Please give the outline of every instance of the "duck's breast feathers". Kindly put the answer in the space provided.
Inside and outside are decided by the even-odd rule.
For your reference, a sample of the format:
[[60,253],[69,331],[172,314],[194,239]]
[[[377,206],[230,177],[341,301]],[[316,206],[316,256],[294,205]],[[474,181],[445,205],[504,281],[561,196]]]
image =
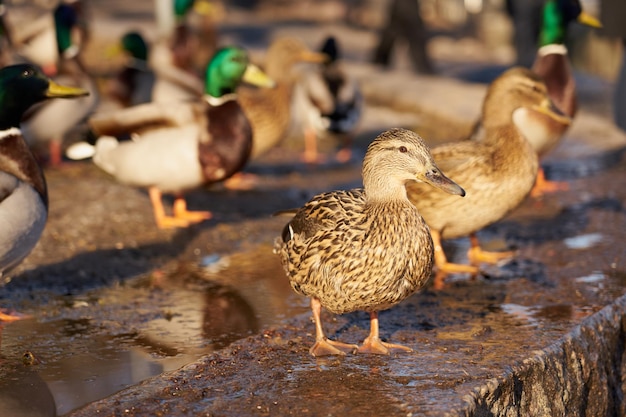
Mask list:
[[46,182],[42,171],[23,138],[20,130],[16,128],[11,128],[0,132],[0,172],[4,172],[33,187],[41,197],[43,202],[47,207],[48,202]]
[[245,114],[236,100],[230,100],[218,106],[208,106],[206,112],[208,123],[206,137],[201,137],[199,143],[199,152],[200,164],[207,182],[212,182],[224,180],[241,170],[249,158],[252,150],[252,128]]
[[426,281],[432,268],[432,243],[427,227],[413,206],[407,201],[392,202],[384,207],[377,205],[369,205],[361,189],[328,193],[317,196],[303,207],[288,225],[283,234],[282,243],[277,245],[293,288],[304,295],[317,297],[325,308],[337,313],[359,310],[374,311],[388,308],[405,298]]
[[19,264],[23,258],[29,254],[39,240],[47,219],[47,206],[38,192],[33,189],[30,185],[19,180],[14,176],[0,171],[0,231],[0,277]]
[[550,53],[543,55],[538,55],[533,65],[532,70],[544,80],[547,89],[549,97],[560,110],[569,117],[573,117],[577,111],[576,92],[576,84],[572,72],[571,66],[568,59],[567,54]]

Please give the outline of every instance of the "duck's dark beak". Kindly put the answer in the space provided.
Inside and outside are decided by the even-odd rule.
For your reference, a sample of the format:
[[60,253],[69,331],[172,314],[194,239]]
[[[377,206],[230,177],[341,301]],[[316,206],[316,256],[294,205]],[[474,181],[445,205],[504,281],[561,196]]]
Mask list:
[[84,89],[76,87],[64,86],[58,84],[50,80],[49,83],[48,89],[46,92],[46,97],[51,98],[68,98],[85,96],[90,95],[88,91]]
[[273,80],[267,75],[257,66],[253,64],[248,64],[245,72],[243,76],[243,81],[245,82],[259,87],[272,88],[275,86],[275,81]]
[[453,181],[444,175],[438,168],[434,167],[425,174],[422,180],[433,186],[446,192],[454,195],[465,196],[465,190]]

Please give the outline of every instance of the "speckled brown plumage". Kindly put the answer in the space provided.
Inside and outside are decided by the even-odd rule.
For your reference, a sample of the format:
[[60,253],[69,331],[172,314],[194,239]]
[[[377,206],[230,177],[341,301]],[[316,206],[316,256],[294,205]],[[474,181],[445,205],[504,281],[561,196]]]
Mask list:
[[[464,187],[468,196],[460,202],[442,193],[435,193],[420,184],[409,184],[407,188],[409,198],[417,207],[431,229],[438,250],[438,237],[450,239],[471,235],[502,218],[519,205],[531,190],[536,178],[538,167],[538,156],[522,133],[528,119],[540,115],[567,123],[568,118],[553,112],[550,108],[545,85],[535,74],[524,68],[515,68],[507,71],[491,84],[484,102],[481,122],[483,127],[481,139],[446,144],[432,149],[432,155],[437,164],[450,178]],[[451,272],[477,272],[477,268],[468,266]],[[436,262],[438,267],[446,269],[445,260]]]
[[277,83],[273,89],[253,89],[243,86],[239,90],[239,101],[252,126],[254,140],[251,158],[257,158],[278,144],[284,137],[291,123],[291,102],[294,79],[293,67],[299,62],[323,62],[325,55],[313,52],[300,40],[293,38],[279,38],[270,45],[265,58],[265,73]]
[[[328,192],[316,196],[302,207],[285,227],[281,238],[276,239],[275,252],[279,254],[292,287],[296,292],[309,297],[334,313],[343,313],[359,310],[372,312],[372,336],[378,339],[377,312],[389,308],[403,300],[424,285],[429,277],[432,269],[433,245],[427,226],[414,205],[406,197],[405,184],[411,180],[426,181],[450,193],[462,195],[463,190],[444,176],[435,165],[426,146],[416,133],[401,129],[393,129],[378,136],[369,147],[363,165],[364,189]],[[318,343],[328,341],[318,332],[318,341],[311,351],[313,355],[337,353],[337,351],[316,350]],[[375,353],[388,353],[385,347]]]

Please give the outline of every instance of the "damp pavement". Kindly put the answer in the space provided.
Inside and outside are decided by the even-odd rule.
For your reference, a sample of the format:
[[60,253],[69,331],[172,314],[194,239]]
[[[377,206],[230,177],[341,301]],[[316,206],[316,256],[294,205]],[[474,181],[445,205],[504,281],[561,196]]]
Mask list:
[[[626,226],[626,138],[590,100],[582,100],[580,112],[562,144],[543,162],[549,177],[566,181],[569,189],[527,201],[505,219],[478,234],[489,249],[517,249],[517,256],[508,263],[484,268],[480,277],[449,276],[443,288],[427,287],[380,316],[381,337],[413,347],[414,353],[314,358],[307,353],[315,338],[307,300],[293,293],[270,246],[285,222],[271,213],[300,205],[317,192],[360,185],[360,163],[366,147],[378,132],[397,125],[414,129],[433,145],[462,137],[478,113],[486,85],[444,77],[417,77],[404,71],[383,71],[356,60],[348,64],[361,81],[368,105],[354,142],[354,156],[347,165],[329,161],[313,168],[297,162],[302,145],[296,137],[246,169],[258,175],[259,185],[251,191],[231,191],[216,187],[189,194],[189,207],[214,211],[214,219],[185,230],[156,230],[147,194],[118,184],[89,163],[68,163],[63,168],[46,171],[51,201],[50,219],[41,241],[10,282],[0,288],[0,303],[31,317],[3,326],[0,335],[0,415],[37,416],[265,416],[269,415],[328,416],[365,415],[418,416],[626,415],[623,393],[626,299],[626,247],[622,241]],[[364,312],[342,315],[322,314],[328,336],[357,344],[367,336],[370,321]],[[314,26],[283,22],[276,31],[301,35],[315,45]],[[610,92],[605,85],[581,75],[583,97]],[[462,261],[469,242],[461,239],[446,243],[445,249],[455,260]],[[228,28],[229,37],[252,26],[242,13]],[[128,19],[142,22],[147,10],[138,6]],[[107,29],[107,15],[95,0],[95,13]],[[337,142],[329,137],[321,145],[330,156]]]

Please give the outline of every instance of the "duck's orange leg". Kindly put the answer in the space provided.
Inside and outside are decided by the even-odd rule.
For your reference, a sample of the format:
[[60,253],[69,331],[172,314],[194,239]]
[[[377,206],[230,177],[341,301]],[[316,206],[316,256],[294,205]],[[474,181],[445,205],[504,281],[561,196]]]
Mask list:
[[153,209],[155,219],[157,226],[161,229],[173,228],[180,227],[187,227],[190,225],[190,221],[184,219],[167,216],[164,209],[162,200],[162,196],[161,192],[158,188],[154,187],[149,187],[149,194]]
[[183,196],[177,196],[174,202],[173,209],[174,218],[186,220],[190,223],[197,223],[206,220],[211,219],[213,216],[211,212],[207,211],[188,211],[186,201]]
[[324,158],[321,157],[318,150],[318,143],[316,130],[313,127],[307,126],[304,131],[304,151],[301,159],[303,162],[313,164],[323,162]]
[[378,312],[370,312],[370,333],[362,345],[358,350],[359,353],[386,354],[387,356],[390,352],[390,349],[398,349],[407,352],[412,352],[413,350],[407,346],[383,342],[379,336],[379,331]]
[[313,297],[311,299],[311,307],[314,318],[316,331],[316,341],[309,351],[311,355],[316,357],[330,355],[344,355],[348,352],[355,352],[359,348],[357,345],[347,344],[340,342],[327,339],[323,331],[321,323],[321,304],[319,300]]
[[259,180],[257,175],[249,173],[238,172],[223,182],[225,188],[232,190],[251,190],[255,188]]
[[447,273],[463,273],[478,274],[478,269],[476,266],[452,263],[448,262],[445,253],[441,244],[441,239],[440,232],[431,229],[431,235],[433,240],[435,265],[439,271]]
[[468,257],[473,266],[482,263],[495,264],[502,260],[511,258],[515,255],[515,251],[495,252],[483,251],[481,248],[476,234],[470,234],[470,240],[471,246],[468,252]]
[[536,198],[543,196],[545,194],[554,192],[568,190],[569,188],[569,184],[565,182],[553,181],[546,179],[544,170],[540,166],[535,183],[530,193],[531,197]]
[[31,318],[29,317],[31,316],[12,313],[6,313],[1,310],[0,311],[0,322],[11,322],[21,320],[27,318]]

